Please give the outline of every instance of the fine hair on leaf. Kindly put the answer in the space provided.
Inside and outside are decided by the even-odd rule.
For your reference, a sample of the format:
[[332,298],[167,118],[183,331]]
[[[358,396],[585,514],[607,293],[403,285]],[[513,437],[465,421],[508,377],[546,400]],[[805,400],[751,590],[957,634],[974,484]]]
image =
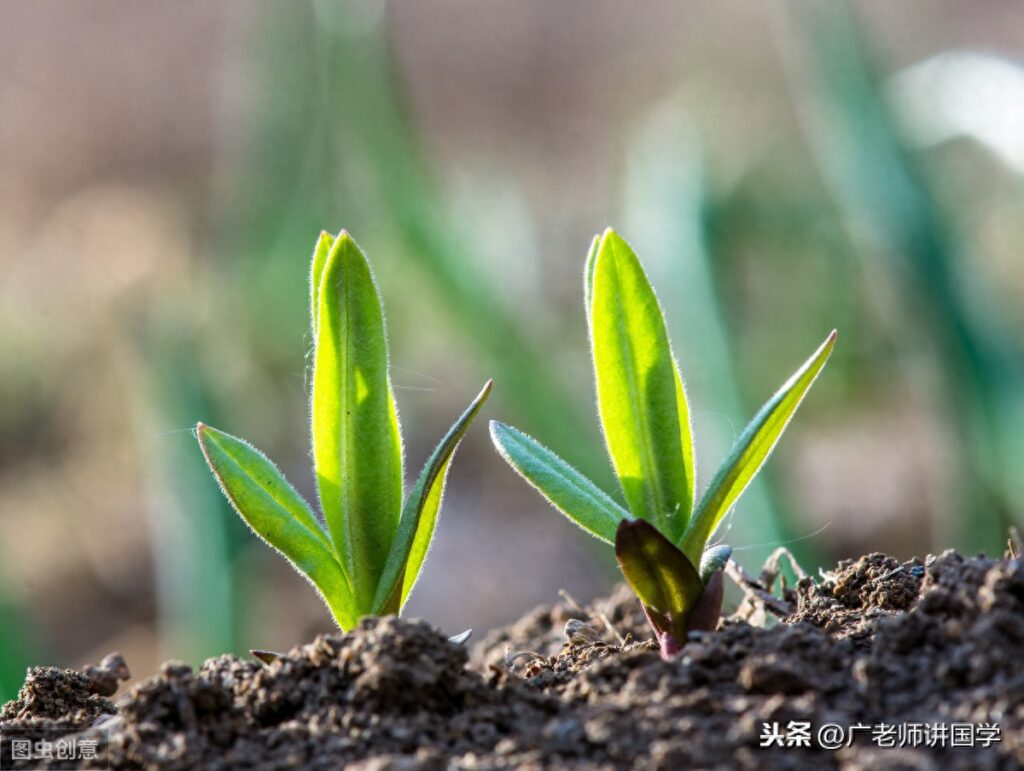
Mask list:
[[400,611],[420,573],[435,531],[448,471],[459,444],[491,392],[492,382],[487,382],[433,451],[408,496],[403,489],[403,446],[391,381],[383,308],[368,260],[346,230],[335,236],[322,232],[314,247],[310,271],[310,317],[314,345],[311,402],[314,472],[323,522],[267,456],[243,440],[201,423],[196,432],[202,453],[223,492],[243,520],[317,588],[341,630],[349,630],[364,616]]

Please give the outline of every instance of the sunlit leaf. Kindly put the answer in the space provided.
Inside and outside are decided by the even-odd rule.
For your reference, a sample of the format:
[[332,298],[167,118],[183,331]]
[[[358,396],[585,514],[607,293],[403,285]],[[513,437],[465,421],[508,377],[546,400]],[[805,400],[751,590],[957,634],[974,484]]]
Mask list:
[[327,259],[335,240],[333,236],[326,231],[322,231],[315,246],[311,264],[310,282],[311,292],[311,306],[312,332],[315,338],[317,332],[320,288]]
[[376,590],[373,607],[376,614],[397,613],[407,598],[418,577],[432,540],[442,499],[448,469],[458,445],[490,394],[493,384],[489,380],[474,400],[448,431],[426,463],[404,506],[393,543]]
[[208,464],[224,493],[241,517],[259,537],[281,553],[321,591],[337,621],[343,629],[351,628],[355,621],[353,598],[347,577],[333,554],[329,540],[306,503],[268,458],[244,441],[200,423],[197,427],[199,443]]
[[319,292],[312,397],[313,453],[320,500],[332,541],[351,577],[360,608],[371,605],[378,579],[385,563],[398,522],[402,499],[402,452],[397,413],[388,372],[388,358],[383,314],[378,293],[365,257],[349,234],[342,230],[330,250],[322,274]]
[[503,423],[492,421],[490,427],[492,440],[497,450],[514,469],[555,507],[578,525],[595,536],[609,543],[614,543],[616,530],[620,522],[629,517],[629,513],[574,468],[531,437]]
[[655,524],[673,540],[680,537],[689,519],[693,498],[694,466],[688,405],[680,377],[670,349],[665,324],[657,298],[633,250],[611,228],[603,234],[593,266],[591,309],[592,345],[600,418],[611,458],[632,514]]
[[684,554],[652,525],[644,520],[623,520],[618,526],[615,544],[616,557],[623,574],[643,604],[670,620],[671,630],[678,639],[685,634],[687,620],[703,594],[704,586],[694,566]]
[[718,525],[768,458],[804,397],[825,364],[834,346],[836,335],[834,330],[819,348],[761,409],[743,431],[698,504],[692,522],[683,539],[683,550],[693,562],[699,561],[707,541]]
[[212,470],[223,486],[229,484],[230,490],[241,490],[241,485],[252,485],[259,494],[269,497],[277,507],[287,513],[319,540],[326,549],[332,548],[330,540],[306,501],[294,488],[266,455],[245,441],[200,422],[196,428],[200,445]]
[[598,252],[601,242],[601,236],[599,235],[594,237],[585,262],[584,271],[584,300],[585,312],[588,328],[588,333],[591,333],[591,319],[593,295],[593,287],[594,269]]

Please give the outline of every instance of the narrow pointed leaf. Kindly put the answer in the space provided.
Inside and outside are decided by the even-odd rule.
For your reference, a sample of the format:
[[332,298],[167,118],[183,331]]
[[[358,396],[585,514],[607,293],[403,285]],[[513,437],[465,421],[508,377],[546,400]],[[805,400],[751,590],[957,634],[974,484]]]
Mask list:
[[267,457],[244,441],[200,423],[197,427],[199,443],[208,464],[225,495],[241,517],[259,537],[282,554],[319,589],[342,629],[349,629],[354,625],[356,618],[352,592],[346,575],[332,552],[330,541],[305,502]]
[[404,506],[395,536],[375,594],[373,607],[376,614],[397,613],[405,602],[419,574],[433,538],[442,499],[448,469],[458,445],[492,390],[493,382],[489,380],[478,395],[445,435],[426,463]]
[[767,402],[743,431],[698,504],[691,524],[683,540],[683,550],[691,560],[699,560],[706,543],[718,525],[766,461],[808,391],[827,361],[834,347],[837,332],[833,331],[818,349]]
[[696,607],[703,593],[704,585],[691,561],[673,544],[652,525],[644,520],[636,519],[622,521],[618,527],[615,545],[616,557],[623,574],[642,603],[669,621],[673,634],[679,639],[685,632],[687,619]]
[[320,281],[312,395],[313,452],[319,495],[331,539],[352,579],[359,607],[368,612],[397,527],[402,497],[402,452],[398,420],[389,375],[384,319],[379,297],[367,260],[349,234],[342,230],[330,250]]
[[322,231],[315,246],[311,266],[310,282],[311,290],[311,306],[312,332],[315,340],[317,328],[319,305],[318,301],[324,268],[335,238],[326,231]]
[[223,485],[229,479],[233,488],[246,484],[254,485],[264,494],[317,538],[326,549],[331,550],[331,541],[306,501],[287,480],[273,462],[263,453],[244,440],[204,424],[197,425],[197,433],[201,447],[214,474]]
[[593,268],[591,309],[592,345],[600,417],[611,459],[632,513],[653,523],[675,541],[683,533],[692,510],[694,473],[692,441],[687,400],[671,350],[660,305],[635,253],[621,237],[609,228],[602,237]]
[[588,334],[591,330],[591,321],[593,294],[593,288],[594,268],[596,264],[596,258],[601,242],[601,236],[594,237],[585,262],[584,271],[584,298],[585,312],[588,328]]
[[557,509],[578,525],[598,538],[610,543],[615,543],[616,529],[621,521],[629,517],[629,513],[578,471],[533,438],[514,428],[493,420],[490,425],[492,441],[498,451],[513,468]]

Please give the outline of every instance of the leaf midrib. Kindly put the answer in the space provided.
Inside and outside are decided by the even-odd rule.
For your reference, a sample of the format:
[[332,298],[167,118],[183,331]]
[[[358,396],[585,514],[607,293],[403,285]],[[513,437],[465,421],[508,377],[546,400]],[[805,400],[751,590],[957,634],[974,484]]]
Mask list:
[[350,298],[349,294],[351,282],[340,278],[343,302],[338,317],[340,325],[340,339],[339,351],[344,355],[344,360],[339,362],[341,385],[339,392],[342,400],[340,404],[342,414],[339,423],[339,474],[338,485],[341,502],[342,525],[345,535],[345,559],[357,583],[359,579],[356,569],[355,546],[353,539],[353,518],[349,501],[349,492],[344,482],[348,477],[348,447],[347,443],[350,415],[350,411],[347,407],[349,398],[350,316]]
[[[626,374],[630,393],[640,418],[641,450],[642,458],[645,465],[645,482],[649,480],[655,484],[644,484],[646,498],[653,498],[655,507],[653,513],[660,525],[665,524],[661,521],[665,516],[660,484],[657,483],[653,453],[649,431],[648,416],[644,400],[639,398],[640,391],[633,359],[634,348],[632,344],[632,339],[625,328],[625,313],[616,313],[616,324],[628,354],[624,357]],[[615,269],[617,274],[619,269],[616,264]]]

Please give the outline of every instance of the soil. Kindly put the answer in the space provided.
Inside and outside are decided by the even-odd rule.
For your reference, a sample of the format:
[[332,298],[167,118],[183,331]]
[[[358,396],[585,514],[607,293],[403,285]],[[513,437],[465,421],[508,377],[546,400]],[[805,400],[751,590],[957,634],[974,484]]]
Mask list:
[[[147,768],[441,768],[1002,769],[1024,769],[1024,563],[1016,559],[966,558],[949,553],[902,563],[879,553],[843,563],[814,582],[809,576],[771,596],[771,570],[761,580],[742,576],[747,595],[739,610],[713,632],[691,633],[678,659],[660,659],[637,601],[624,586],[585,609],[566,597],[469,647],[451,642],[426,623],[391,617],[365,620],[350,634],[321,636],[268,665],[227,655],[210,660],[197,670],[173,662],[114,701],[117,682],[129,676],[116,655],[85,671],[32,668],[19,697],[0,710],[1,768],[68,768],[68,763],[13,760],[10,739],[63,736],[95,740],[99,758],[80,767]],[[985,747],[956,747],[933,732],[929,746],[886,747],[874,726],[997,724],[1000,739]],[[809,746],[760,746],[766,723],[788,731],[791,720],[810,724]],[[822,748],[816,731],[826,723],[862,727],[849,747]]]

